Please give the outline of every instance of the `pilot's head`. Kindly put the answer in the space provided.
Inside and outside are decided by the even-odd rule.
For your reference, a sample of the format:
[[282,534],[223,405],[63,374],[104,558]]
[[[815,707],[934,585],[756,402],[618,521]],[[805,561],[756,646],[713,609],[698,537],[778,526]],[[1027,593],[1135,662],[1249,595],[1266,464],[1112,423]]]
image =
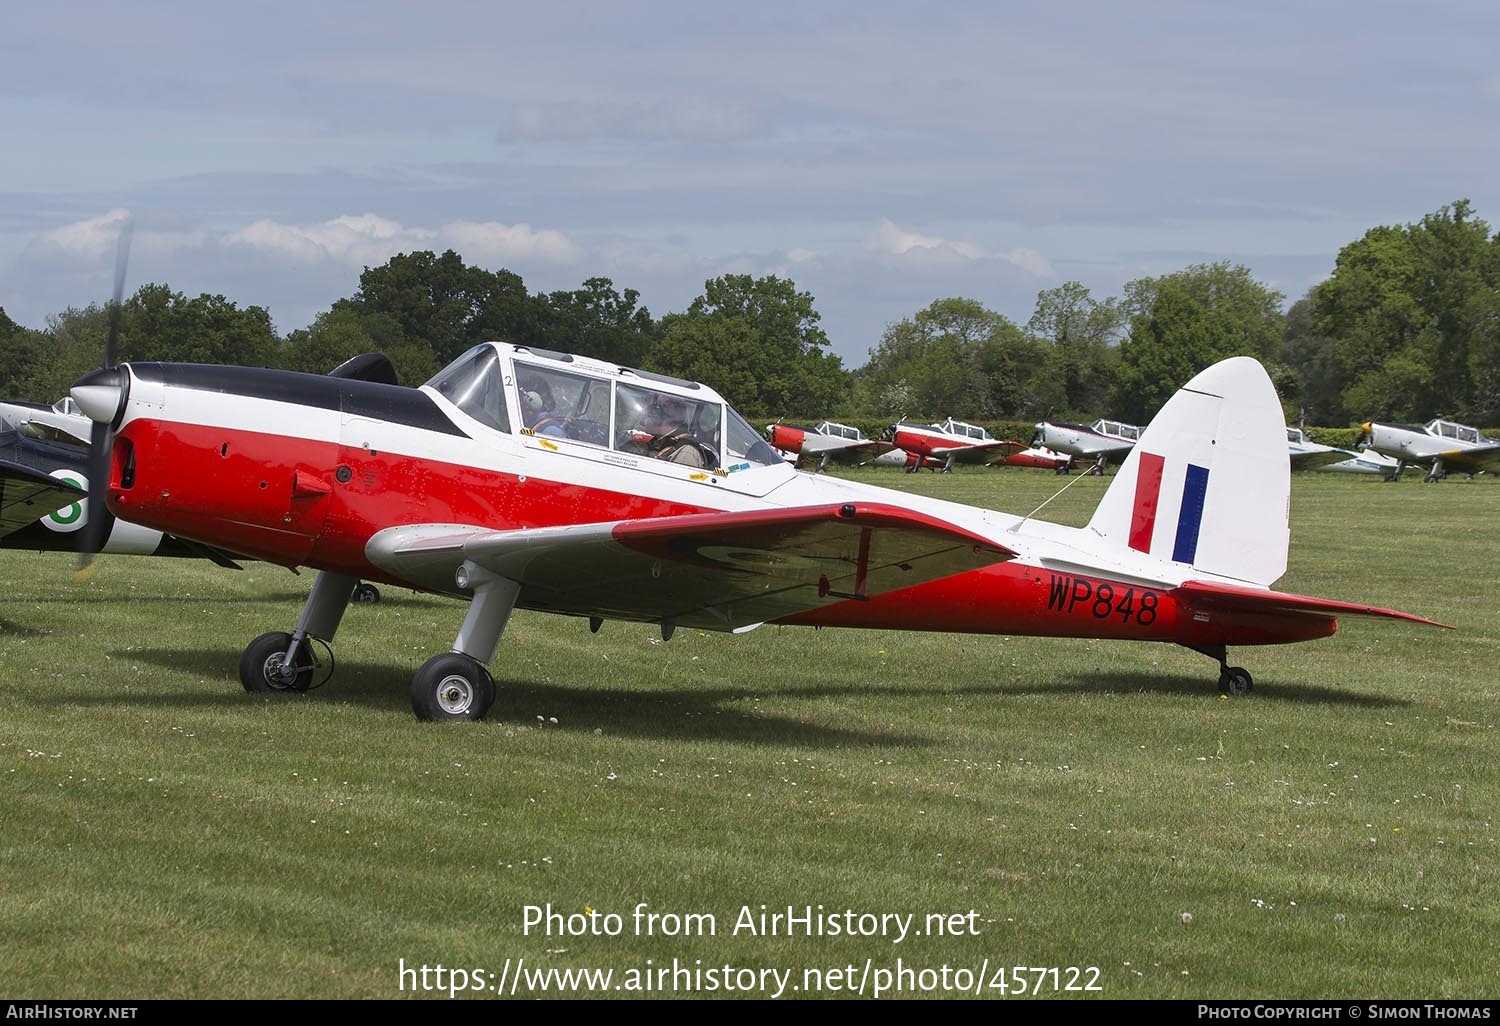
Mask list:
[[646,408],[643,422],[646,430],[656,434],[668,430],[687,428],[688,407],[686,402],[677,397],[657,392],[651,399]]

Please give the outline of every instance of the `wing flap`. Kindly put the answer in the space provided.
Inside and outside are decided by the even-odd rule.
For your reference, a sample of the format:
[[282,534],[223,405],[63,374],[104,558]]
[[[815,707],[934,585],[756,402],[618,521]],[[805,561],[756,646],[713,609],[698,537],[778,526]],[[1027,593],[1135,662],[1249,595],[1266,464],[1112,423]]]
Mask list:
[[717,630],[732,630],[842,601],[857,600],[1007,560],[1015,553],[978,535],[923,514],[879,504],[845,504],[839,506],[706,514],[500,532],[459,525],[418,525],[382,530],[367,545],[367,555],[376,565],[421,587],[455,593],[453,573],[465,559],[523,585],[519,603],[528,608],[614,619],[658,621]]

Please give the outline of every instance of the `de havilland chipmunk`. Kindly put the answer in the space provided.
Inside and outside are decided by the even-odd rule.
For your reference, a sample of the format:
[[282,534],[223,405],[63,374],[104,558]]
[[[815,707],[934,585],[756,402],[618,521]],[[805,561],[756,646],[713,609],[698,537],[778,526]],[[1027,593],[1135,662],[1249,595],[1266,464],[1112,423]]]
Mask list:
[[1110,460],[1124,458],[1134,447],[1143,429],[1137,426],[1101,419],[1086,427],[1074,423],[1043,421],[1035,426],[1036,434],[1032,444],[1076,457],[1095,461],[1089,472],[1101,476]]
[[1442,479],[1450,469],[1470,475],[1486,471],[1500,472],[1500,441],[1482,434],[1477,428],[1438,418],[1421,427],[1396,423],[1364,422],[1360,443],[1380,454],[1396,461],[1395,469],[1387,480],[1398,480],[1405,466],[1414,464],[1428,467],[1425,482],[1433,483]]
[[863,465],[895,450],[895,445],[888,441],[867,439],[858,428],[826,420],[811,428],[778,423],[766,426],[766,436],[772,447],[780,451],[793,454],[793,462],[799,469],[821,471],[831,464]]
[[1028,447],[1016,441],[995,439],[979,426],[957,421],[951,417],[940,424],[921,425],[899,421],[888,428],[887,434],[892,443],[907,454],[905,464],[909,472],[916,473],[925,465],[937,467],[946,473],[955,465],[982,465],[1003,463],[1006,458],[1024,450]]
[[248,691],[306,690],[321,670],[312,640],[332,643],[356,580],[370,580],[468,599],[452,649],[429,658],[410,682],[413,709],[421,719],[478,719],[492,706],[496,688],[487,668],[515,607],[585,617],[596,631],[605,619],[655,623],[666,640],[679,627],[742,633],[766,623],[1172,642],[1215,659],[1223,691],[1249,692],[1252,675],[1228,662],[1228,647],[1295,642],[1330,636],[1344,614],[1434,624],[1410,613],[1273,591],[1287,564],[1290,478],[1281,408],[1266,372],[1251,358],[1233,358],[1202,371],[1162,408],[1112,481],[1087,527],[1079,529],[796,471],[710,387],[595,360],[509,343],[485,343],[465,353],[421,387],[260,369],[107,360],[71,390],[108,452],[108,472],[90,476],[91,492],[119,518],[247,557],[320,571],[296,624],[251,640],[238,665]]

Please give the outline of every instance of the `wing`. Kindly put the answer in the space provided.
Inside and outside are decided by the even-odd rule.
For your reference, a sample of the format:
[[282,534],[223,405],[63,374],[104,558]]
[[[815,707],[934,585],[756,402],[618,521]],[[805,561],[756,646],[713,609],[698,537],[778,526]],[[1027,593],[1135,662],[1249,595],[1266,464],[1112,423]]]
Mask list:
[[877,440],[857,441],[812,434],[808,434],[804,440],[796,462],[798,469],[817,470],[830,463],[846,465],[861,465],[897,448],[892,442]]
[[1313,470],[1356,457],[1355,453],[1341,449],[1331,449],[1288,452],[1292,471]]
[[0,537],[4,537],[33,523],[46,515],[62,509],[85,498],[87,493],[74,485],[32,468],[7,460],[0,460]]
[[372,562],[399,578],[429,590],[455,593],[454,572],[466,560],[522,585],[520,606],[560,613],[668,623],[722,631],[744,628],[802,611],[902,588],[1014,558],[1014,552],[951,524],[898,507],[853,503],[835,506],[707,514],[510,531],[437,524],[389,528],[374,535],[365,551]]
[[934,458],[949,461],[956,465],[979,465],[988,464],[1028,448],[1018,441],[1000,440],[940,450],[934,453]]
[[1445,470],[1455,470],[1467,473],[1475,473],[1487,471],[1492,473],[1500,472],[1500,446],[1481,446],[1483,447],[1450,450],[1440,454]]

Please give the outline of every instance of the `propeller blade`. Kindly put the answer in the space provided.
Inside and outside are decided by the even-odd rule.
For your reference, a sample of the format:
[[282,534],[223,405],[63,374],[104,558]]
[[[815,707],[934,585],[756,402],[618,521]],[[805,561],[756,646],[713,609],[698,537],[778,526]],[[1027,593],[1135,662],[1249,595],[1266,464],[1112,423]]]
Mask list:
[[77,570],[82,571],[88,568],[107,540],[112,519],[105,502],[110,466],[111,432],[109,424],[96,422],[91,425],[89,453],[87,463],[88,495],[86,502],[86,521],[78,536],[78,553]]
[[107,369],[114,368],[118,352],[118,341],[122,311],[124,286],[130,246],[133,236],[133,219],[127,219],[122,226],[117,241],[116,263],[114,284],[108,319],[108,329],[103,366]]
[[[107,508],[106,499],[111,461],[112,431],[110,423],[95,418],[91,426],[87,470],[88,482],[87,519],[78,537],[78,572],[88,571],[95,555],[101,551],[108,538],[113,519]],[[118,235],[112,297],[107,311],[108,328],[104,352],[104,371],[112,371],[116,365],[122,316],[126,272],[133,233],[133,219],[126,219]]]

